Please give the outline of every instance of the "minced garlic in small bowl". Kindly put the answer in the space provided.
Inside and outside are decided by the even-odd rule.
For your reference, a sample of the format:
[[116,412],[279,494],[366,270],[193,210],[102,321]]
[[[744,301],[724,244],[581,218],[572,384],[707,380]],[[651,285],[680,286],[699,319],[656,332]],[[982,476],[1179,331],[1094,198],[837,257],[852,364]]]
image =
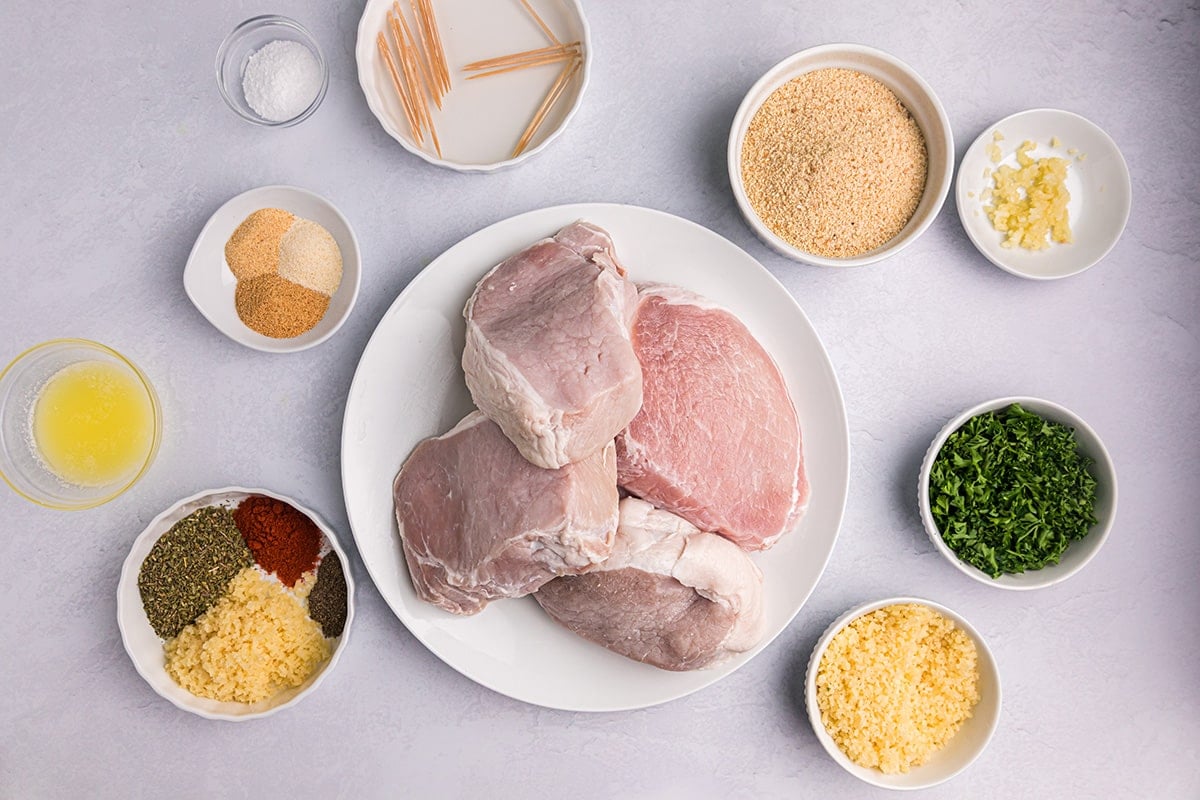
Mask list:
[[806,705],[810,721],[820,743],[839,765],[868,784],[893,789],[919,789],[942,783],[968,767],[985,748],[997,726],[1002,698],[997,665],[982,636],[962,617],[944,606],[916,597],[896,597],[857,606],[839,617],[823,634],[810,657],[806,677]]
[[1010,273],[1026,279],[1049,280],[1078,275],[1100,261],[1119,240],[1129,216],[1131,195],[1128,169],[1115,143],[1097,126],[1077,114],[1055,109],[1033,109],[1006,118],[984,129],[965,154],[959,166],[955,192],[960,220],[971,241],[990,262]]

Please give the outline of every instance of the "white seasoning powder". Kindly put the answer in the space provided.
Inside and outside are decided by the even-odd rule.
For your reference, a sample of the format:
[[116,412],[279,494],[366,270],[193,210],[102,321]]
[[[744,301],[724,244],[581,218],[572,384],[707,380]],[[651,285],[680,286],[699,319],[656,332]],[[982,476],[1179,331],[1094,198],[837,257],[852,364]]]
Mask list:
[[320,66],[310,49],[299,42],[287,40],[274,40],[251,54],[247,61],[243,75],[243,92],[248,105],[263,119],[273,122],[287,121],[297,116],[312,104],[320,90],[322,81]]

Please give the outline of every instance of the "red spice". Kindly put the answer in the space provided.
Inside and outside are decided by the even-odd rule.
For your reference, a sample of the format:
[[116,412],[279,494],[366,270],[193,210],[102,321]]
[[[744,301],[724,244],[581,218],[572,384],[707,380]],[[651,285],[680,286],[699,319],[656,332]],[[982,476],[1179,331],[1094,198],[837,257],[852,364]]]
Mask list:
[[267,573],[275,573],[281,582],[290,587],[294,586],[304,573],[314,568],[317,564],[322,536],[318,527],[304,514],[287,503],[260,495],[251,495],[241,502],[233,512],[235,522],[258,565]]

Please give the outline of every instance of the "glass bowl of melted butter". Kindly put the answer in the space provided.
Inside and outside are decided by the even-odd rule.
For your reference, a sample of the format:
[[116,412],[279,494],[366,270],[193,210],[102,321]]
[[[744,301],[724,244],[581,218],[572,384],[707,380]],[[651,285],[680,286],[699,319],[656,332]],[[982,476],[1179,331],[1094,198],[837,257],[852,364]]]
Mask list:
[[149,468],[157,453],[162,433],[161,406],[151,382],[133,362],[106,345],[82,339],[58,339],[35,345],[14,359],[0,374],[0,475],[21,497],[53,509],[81,510],[109,502],[136,483]]

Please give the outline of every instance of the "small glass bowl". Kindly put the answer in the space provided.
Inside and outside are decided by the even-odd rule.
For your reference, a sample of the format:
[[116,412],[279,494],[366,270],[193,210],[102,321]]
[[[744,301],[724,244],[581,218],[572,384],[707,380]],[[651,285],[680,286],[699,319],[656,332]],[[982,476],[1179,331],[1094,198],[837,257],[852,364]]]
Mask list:
[[[216,60],[217,81],[222,97],[234,112],[249,122],[266,127],[287,127],[298,124],[312,115],[324,99],[328,85],[328,65],[316,41],[304,27],[294,20],[280,15],[263,15],[248,19],[237,26],[225,38],[218,50]],[[311,104],[295,117],[280,121],[267,120],[256,113],[247,102],[243,90],[243,76],[249,56],[274,40],[286,40],[298,42],[308,48],[318,62],[322,77],[320,89]]]
[[[64,510],[81,510],[97,506],[114,499],[135,484],[149,468],[157,453],[162,436],[162,413],[157,395],[146,376],[131,362],[113,349],[92,341],[80,339],[56,339],[33,346],[13,360],[0,375],[0,475],[14,491],[29,500],[49,508]],[[31,420],[34,404],[46,382],[69,364],[98,361],[114,364],[128,371],[144,389],[151,405],[154,426],[151,441],[141,465],[135,470],[113,483],[97,486],[82,486],[68,483],[50,471],[39,456],[33,437]]]

